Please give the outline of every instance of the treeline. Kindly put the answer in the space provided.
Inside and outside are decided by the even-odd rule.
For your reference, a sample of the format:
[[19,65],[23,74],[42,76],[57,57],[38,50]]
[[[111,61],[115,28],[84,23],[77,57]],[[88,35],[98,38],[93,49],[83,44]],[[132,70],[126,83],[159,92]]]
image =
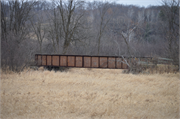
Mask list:
[[10,70],[18,71],[33,61],[35,53],[49,53],[83,55],[113,55],[120,56],[120,55],[141,57],[140,56],[164,57],[173,59],[175,63],[178,62],[179,48],[179,1],[175,0],[163,1],[161,6],[150,6],[146,8],[132,5],[124,5],[115,3],[99,1],[90,2],[71,0],[66,1],[62,0],[45,1],[39,0],[8,0],[1,2],[1,49],[2,68],[7,68],[8,66]]

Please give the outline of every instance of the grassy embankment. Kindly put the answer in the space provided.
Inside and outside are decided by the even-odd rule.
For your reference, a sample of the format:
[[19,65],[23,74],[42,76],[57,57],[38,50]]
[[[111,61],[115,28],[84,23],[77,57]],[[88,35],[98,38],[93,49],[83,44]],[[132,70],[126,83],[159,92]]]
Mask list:
[[101,69],[78,69],[74,68],[69,70],[68,72],[40,71],[32,71],[34,70],[20,72],[20,74],[16,73],[1,74],[1,119],[7,119],[16,118],[18,119],[33,118],[37,119],[42,118],[54,119],[55,118],[73,118],[85,118],[83,119],[92,118],[97,118],[110,119],[114,118],[118,119],[131,118],[137,119],[142,118],[156,118],[167,119],[178,118],[179,110],[178,88],[180,82],[179,77],[179,73],[175,74],[162,74],[142,75],[124,74],[120,72],[123,70]]

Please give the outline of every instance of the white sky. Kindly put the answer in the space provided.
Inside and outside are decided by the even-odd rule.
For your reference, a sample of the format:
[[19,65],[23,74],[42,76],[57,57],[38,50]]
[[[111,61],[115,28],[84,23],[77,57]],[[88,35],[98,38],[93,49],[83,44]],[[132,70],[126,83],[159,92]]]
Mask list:
[[[109,2],[113,1],[120,4],[129,5],[137,5],[141,7],[143,7],[141,6],[147,7],[151,5],[156,5],[154,6],[161,5],[161,0],[102,0],[105,1],[109,1]],[[97,1],[103,1],[101,0],[94,0]],[[91,1],[95,1],[93,0],[88,0]]]
[[129,5],[131,4],[136,5],[142,6],[146,7],[150,5],[161,5],[161,1],[159,0],[119,0],[117,3],[125,4],[126,6],[126,4]]

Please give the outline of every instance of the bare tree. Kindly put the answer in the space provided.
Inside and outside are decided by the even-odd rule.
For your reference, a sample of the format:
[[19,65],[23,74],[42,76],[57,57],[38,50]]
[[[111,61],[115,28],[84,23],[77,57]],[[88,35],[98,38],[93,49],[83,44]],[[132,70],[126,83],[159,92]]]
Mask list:
[[30,18],[30,11],[31,11],[33,7],[37,2],[33,1],[28,1],[22,0],[21,2],[16,0],[10,0],[8,1],[9,7],[8,16],[6,20],[6,24],[7,28],[6,29],[11,32],[16,36],[14,37],[18,37],[17,40],[18,44],[19,43],[25,39],[25,38],[28,34],[27,30],[29,30],[29,26],[27,26],[27,22]]
[[179,38],[179,31],[178,33],[179,27],[179,1],[177,0],[162,0],[162,4],[163,6],[161,10],[160,17],[163,20],[162,25],[163,29],[164,27],[164,34],[163,36],[165,40],[166,41],[168,42],[167,51],[168,57],[173,59],[175,61],[173,62],[178,62],[179,58],[178,60],[178,56],[179,52],[178,54],[179,44],[178,46]]
[[98,46],[98,53],[97,53],[99,56],[100,50],[101,39],[106,28],[106,27],[110,20],[110,18],[106,18],[106,14],[109,7],[108,5],[110,4],[108,2],[102,3],[104,2],[99,2],[97,6],[98,6],[98,9],[100,18],[99,22],[99,24],[100,22],[97,36]]
[[[69,44],[76,41],[80,41],[81,39],[85,39],[85,35],[84,37],[80,37],[80,31],[82,31],[83,25],[81,22],[81,20],[84,15],[83,7],[84,3],[83,1],[68,0],[67,2],[63,1],[64,0],[59,0],[58,5],[58,9],[60,14],[60,18],[62,22],[62,36],[64,40],[63,47],[63,54],[66,54]],[[76,12],[77,11],[79,12]]]
[[2,27],[1,25],[2,41],[2,62],[4,62],[4,65],[9,65],[9,68],[13,70],[17,70],[19,66],[20,61],[22,66],[23,62],[23,60],[22,56],[23,52],[21,52],[21,48],[23,47],[23,42],[28,39],[29,39],[30,34],[29,33],[30,24],[28,22],[31,16],[30,17],[30,13],[33,7],[37,2],[36,1],[20,0],[22,1],[16,0],[10,0],[6,1],[3,1],[1,4],[1,21]]
[[48,38],[52,43],[53,49],[54,51],[52,52],[56,53],[60,53],[60,45],[62,44],[61,42],[63,41],[62,32],[62,21],[60,17],[61,17],[56,5],[57,1],[52,1],[51,4],[51,9],[48,13],[47,11],[48,21],[49,19],[48,23],[48,27],[50,27],[46,29],[48,29]]
[[123,26],[124,26],[122,30],[119,32],[121,35],[127,47],[127,52],[129,57],[130,56],[134,55],[134,52],[133,51],[137,50],[133,48],[135,47],[131,46],[130,47],[130,42],[133,42],[134,38],[135,33],[134,35],[135,28],[136,30],[137,28],[138,27],[140,22],[145,18],[141,16],[139,16],[138,21],[138,22],[133,21],[132,19],[134,11],[131,9],[130,10],[129,8],[128,13],[127,15],[124,15],[123,22],[124,20]]
[[[35,15],[35,18],[30,20],[32,27],[33,30],[37,39],[39,46],[39,50],[41,54],[42,52],[42,44],[45,38],[46,30],[46,29],[45,25],[42,24],[45,24],[43,20],[44,19],[42,13],[43,15],[42,11],[39,12],[42,12],[37,15]],[[35,20],[36,18],[37,20],[38,21]],[[36,21],[35,23],[33,22]]]

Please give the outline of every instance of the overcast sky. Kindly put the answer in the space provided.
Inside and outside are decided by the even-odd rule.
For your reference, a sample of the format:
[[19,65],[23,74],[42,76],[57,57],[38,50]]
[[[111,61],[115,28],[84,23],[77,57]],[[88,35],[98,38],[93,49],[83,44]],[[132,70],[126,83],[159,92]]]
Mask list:
[[[108,2],[115,1],[117,3],[127,5],[137,5],[142,7],[142,6],[146,7],[150,5],[154,5],[152,6],[156,5],[154,6],[161,5],[161,0],[102,0],[105,1],[110,1]],[[88,0],[90,1],[94,1],[94,0]],[[100,0],[96,0],[95,1],[99,1]]]
[[150,5],[161,5],[161,1],[159,0],[119,0],[117,3],[125,4],[130,5],[130,4],[142,6],[146,7]]

